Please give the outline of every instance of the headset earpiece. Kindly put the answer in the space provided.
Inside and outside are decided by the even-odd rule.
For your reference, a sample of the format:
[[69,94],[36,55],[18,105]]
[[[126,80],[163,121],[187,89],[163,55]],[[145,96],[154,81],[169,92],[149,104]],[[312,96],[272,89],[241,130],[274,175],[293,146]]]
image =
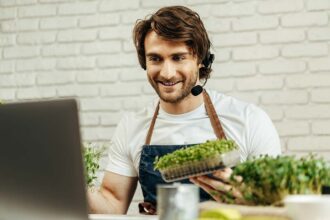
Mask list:
[[208,51],[208,52],[205,58],[203,59],[202,64],[203,64],[205,68],[211,68],[211,66],[213,62],[215,57],[214,54],[213,54]]

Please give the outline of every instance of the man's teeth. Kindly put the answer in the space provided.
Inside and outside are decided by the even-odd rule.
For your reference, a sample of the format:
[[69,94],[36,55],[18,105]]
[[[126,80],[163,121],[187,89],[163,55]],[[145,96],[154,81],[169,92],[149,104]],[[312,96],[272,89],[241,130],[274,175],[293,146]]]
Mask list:
[[163,85],[168,86],[172,86],[176,84],[177,83],[171,82],[162,82]]

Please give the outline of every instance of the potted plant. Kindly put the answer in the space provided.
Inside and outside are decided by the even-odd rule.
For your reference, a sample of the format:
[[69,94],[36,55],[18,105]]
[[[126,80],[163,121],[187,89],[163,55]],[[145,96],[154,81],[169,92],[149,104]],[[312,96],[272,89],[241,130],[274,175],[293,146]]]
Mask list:
[[[292,156],[276,156],[278,157],[263,156],[249,160],[236,166],[231,176],[230,182],[242,192],[247,205],[270,205],[281,206],[285,196],[293,194],[321,194],[322,186],[329,185],[330,183],[330,168],[329,163],[322,158],[319,158],[311,154],[300,158]],[[234,202],[233,196],[229,194],[226,194],[226,202],[230,203]],[[235,176],[240,176],[243,178],[243,182],[239,181]]]

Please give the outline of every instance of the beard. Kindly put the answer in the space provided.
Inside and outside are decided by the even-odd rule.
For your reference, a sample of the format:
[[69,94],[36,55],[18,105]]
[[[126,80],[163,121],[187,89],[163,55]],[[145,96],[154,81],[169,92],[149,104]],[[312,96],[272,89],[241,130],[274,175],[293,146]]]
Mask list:
[[[194,77],[179,79],[179,80],[175,78],[169,80],[161,79],[151,79],[148,75],[148,80],[158,95],[161,100],[165,102],[175,104],[180,102],[185,99],[185,98],[191,94],[191,89],[196,85],[198,78],[198,73],[197,73],[193,75],[195,76]],[[160,87],[158,82],[156,81],[171,82],[178,82],[182,85],[181,88],[175,88],[175,91],[171,93],[162,92],[159,87]]]

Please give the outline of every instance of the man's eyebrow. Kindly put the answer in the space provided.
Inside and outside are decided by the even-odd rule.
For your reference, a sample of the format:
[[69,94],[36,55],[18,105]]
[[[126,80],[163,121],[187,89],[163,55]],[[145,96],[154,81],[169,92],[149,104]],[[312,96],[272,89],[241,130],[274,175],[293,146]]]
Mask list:
[[176,56],[189,55],[192,53],[188,52],[179,52],[177,53],[173,53],[172,56]]
[[152,53],[147,53],[146,56],[161,56],[159,54],[151,52]]
[[[176,56],[189,55],[193,53],[190,52],[179,52],[171,54],[171,56]],[[146,56],[161,56],[161,55],[156,53],[150,52],[152,53],[147,53]]]

